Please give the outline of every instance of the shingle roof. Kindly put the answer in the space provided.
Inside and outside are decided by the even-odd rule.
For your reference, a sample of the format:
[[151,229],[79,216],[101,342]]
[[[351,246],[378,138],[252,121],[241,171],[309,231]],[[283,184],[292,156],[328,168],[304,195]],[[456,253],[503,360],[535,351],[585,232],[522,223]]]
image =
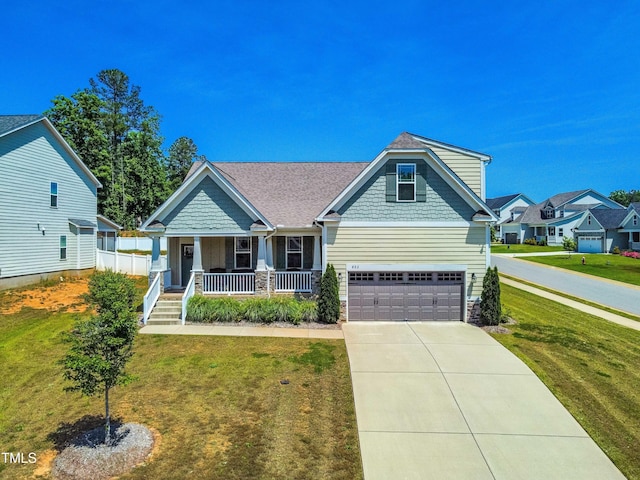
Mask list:
[[485,202],[489,208],[494,209],[500,208],[521,194],[519,193],[515,194],[499,197],[488,199]]
[[411,135],[407,132],[403,132],[392,142],[386,147],[389,149],[425,149],[426,145],[416,139]]
[[640,213],[640,202],[632,202],[629,206],[629,207],[634,209],[636,212]]
[[580,190],[571,192],[567,192],[554,195],[544,202],[542,202],[543,204],[550,203],[556,208],[561,205],[566,203],[580,195],[589,191],[589,189]]
[[596,209],[590,210],[590,215],[591,213],[601,225],[606,229],[614,229],[620,227],[622,222],[628,213],[625,209],[605,209],[599,208],[601,209]]
[[0,136],[17,129],[32,122],[44,117],[38,114],[34,114],[32,115],[0,115]]
[[[310,226],[314,220],[321,212],[369,163],[365,162],[212,162],[213,166],[261,213],[274,225],[292,228]],[[192,167],[187,178],[200,167],[202,162],[196,162]]]

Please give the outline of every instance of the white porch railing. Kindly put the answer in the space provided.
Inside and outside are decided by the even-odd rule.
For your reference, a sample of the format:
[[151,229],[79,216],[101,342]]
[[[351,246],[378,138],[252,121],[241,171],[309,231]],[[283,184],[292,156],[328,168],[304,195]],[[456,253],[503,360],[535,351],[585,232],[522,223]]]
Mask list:
[[195,275],[192,271],[188,284],[182,297],[182,303],[181,324],[184,325],[186,321],[187,308],[188,300],[194,295],[195,291]]
[[312,292],[312,272],[275,272],[275,288],[276,292]]
[[255,292],[255,273],[205,273],[203,277],[203,294],[251,294]]
[[161,276],[157,274],[148,290],[143,299],[143,323],[146,325],[149,317],[160,295],[161,291]]

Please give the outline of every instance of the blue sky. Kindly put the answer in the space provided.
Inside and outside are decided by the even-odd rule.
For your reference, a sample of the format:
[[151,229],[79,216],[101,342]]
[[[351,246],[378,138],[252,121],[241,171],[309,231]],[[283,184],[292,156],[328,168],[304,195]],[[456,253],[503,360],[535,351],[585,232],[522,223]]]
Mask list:
[[55,95],[71,95],[104,68],[117,68],[128,74],[132,83],[140,86],[142,99],[160,112],[167,148],[178,136],[190,136],[209,159],[247,161],[370,161],[403,130],[492,155],[493,161],[487,169],[487,197],[523,192],[538,201],[563,191],[593,188],[603,193],[640,188],[640,1],[553,1],[543,2],[344,1],[309,2],[291,1],[85,2],[44,2],[37,0],[4,4],[0,24],[5,46],[0,57],[0,114],[42,113]]

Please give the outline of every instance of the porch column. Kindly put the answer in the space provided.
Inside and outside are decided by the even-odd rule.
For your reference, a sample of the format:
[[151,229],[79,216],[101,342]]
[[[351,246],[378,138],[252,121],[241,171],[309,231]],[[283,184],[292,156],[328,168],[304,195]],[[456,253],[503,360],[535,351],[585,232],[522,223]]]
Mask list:
[[312,292],[315,294],[319,294],[320,284],[322,273],[321,250],[321,246],[320,235],[314,235],[313,263],[312,270]]
[[267,253],[266,242],[266,235],[258,235],[258,254],[256,268],[257,271],[265,271],[267,266],[267,261],[266,257]]
[[199,236],[194,236],[194,246],[193,259],[192,272],[194,273],[195,289],[195,294],[203,294],[203,274],[204,272],[202,264],[201,245],[201,240]]
[[151,236],[152,242],[152,256],[151,271],[162,271],[161,259],[160,257],[161,253],[160,240],[160,236],[155,235]]
[[270,238],[266,239],[266,259],[267,267],[272,269],[274,267],[273,256],[273,244],[271,236]]
[[312,270],[322,270],[321,255],[321,248],[320,235],[314,235],[314,253]]

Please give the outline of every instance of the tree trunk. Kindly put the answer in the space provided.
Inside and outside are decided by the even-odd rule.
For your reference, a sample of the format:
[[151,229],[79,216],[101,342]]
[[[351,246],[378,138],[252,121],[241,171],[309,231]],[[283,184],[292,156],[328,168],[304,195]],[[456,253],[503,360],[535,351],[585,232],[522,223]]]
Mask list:
[[105,387],[105,438],[104,443],[108,445],[110,444],[110,425],[109,402],[109,389]]

